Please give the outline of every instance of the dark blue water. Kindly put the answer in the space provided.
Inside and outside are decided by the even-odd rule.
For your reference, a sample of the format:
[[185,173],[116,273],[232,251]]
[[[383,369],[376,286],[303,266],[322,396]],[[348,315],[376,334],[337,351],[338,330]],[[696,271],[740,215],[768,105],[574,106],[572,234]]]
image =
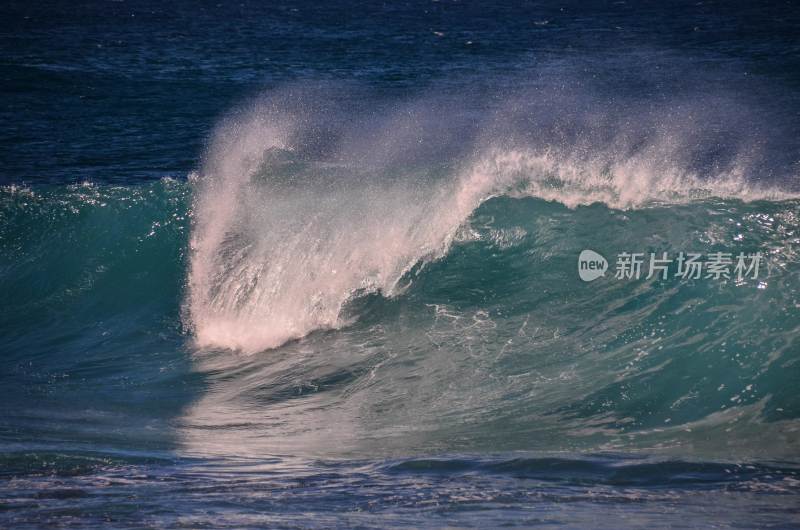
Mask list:
[[[615,528],[800,527],[800,9],[791,2],[584,2],[487,5],[463,2],[288,4],[111,2],[6,2],[0,11],[0,527],[205,528],[282,527],[524,527]],[[622,252],[761,254],[758,277],[615,278],[615,257]],[[577,257],[586,248],[606,256],[612,270],[590,284],[579,279]]]

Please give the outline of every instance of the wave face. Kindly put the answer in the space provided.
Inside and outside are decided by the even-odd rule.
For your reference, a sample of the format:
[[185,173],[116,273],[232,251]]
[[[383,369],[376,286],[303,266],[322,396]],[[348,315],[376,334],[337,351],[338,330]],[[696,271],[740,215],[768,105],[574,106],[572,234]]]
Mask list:
[[[445,255],[402,276],[403,292],[390,297],[374,294],[350,299],[338,317],[350,323],[338,331],[320,332],[253,356],[207,351],[198,357],[200,371],[211,376],[214,388],[188,411],[185,445],[198,451],[257,455],[263,451],[362,454],[535,450],[600,451],[639,451],[716,459],[793,459],[798,445],[800,404],[793,389],[798,367],[798,201],[744,203],[739,200],[708,199],[685,204],[624,211],[598,204],[571,209],[542,199],[494,197],[477,208],[455,234]],[[686,247],[701,251],[761,252],[768,256],[765,274],[758,281],[598,280],[588,285],[577,278],[576,257],[586,247],[609,256],[621,251],[676,252]],[[218,429],[237,425],[243,430]]]
[[[800,201],[708,198],[622,210],[599,203],[574,207],[529,196],[468,194],[461,182],[455,195],[418,192],[420,217],[423,204],[467,204],[462,209],[425,227],[385,218],[364,223],[370,211],[354,217],[335,212],[333,220],[298,233],[300,240],[312,232],[337,236],[315,244],[330,253],[330,261],[284,262],[291,280],[308,298],[291,299],[278,288],[246,301],[273,300],[294,311],[277,324],[305,333],[289,316],[302,315],[301,325],[328,328],[253,355],[230,348],[245,344],[255,348],[280,341],[287,335],[253,329],[247,340],[216,347],[193,345],[192,365],[187,365],[180,307],[182,299],[192,302],[191,285],[184,285],[186,268],[196,275],[197,248],[185,259],[193,183],[165,180],[151,185],[2,188],[3,291],[9,293],[1,318],[8,331],[4,422],[16,432],[26,432],[36,444],[65,439],[96,446],[99,431],[105,442],[126,446],[180,447],[187,454],[391,455],[510,451],[633,452],[740,461],[794,459],[798,442],[800,406],[794,387],[800,365],[798,240]],[[576,258],[585,247],[609,257],[623,251],[763,252],[766,261],[758,281],[617,280],[611,277],[584,284],[577,276]],[[343,245],[377,233],[393,233],[395,238],[366,244],[388,254],[376,257]],[[330,287],[310,266],[354,264]],[[276,249],[294,259],[315,255],[294,240]],[[270,307],[248,313],[249,323],[275,310]],[[329,196],[320,199],[321,211],[333,212]],[[348,232],[337,234],[347,219],[358,219]],[[43,380],[48,392],[31,394]],[[97,404],[97,388],[103,388],[104,405]],[[384,214],[398,206],[387,200]],[[356,270],[371,272],[356,281]],[[265,273],[278,275],[266,261]],[[54,432],[53,414],[62,419]],[[269,248],[252,246],[270,257]],[[312,299],[321,284],[328,288]]]

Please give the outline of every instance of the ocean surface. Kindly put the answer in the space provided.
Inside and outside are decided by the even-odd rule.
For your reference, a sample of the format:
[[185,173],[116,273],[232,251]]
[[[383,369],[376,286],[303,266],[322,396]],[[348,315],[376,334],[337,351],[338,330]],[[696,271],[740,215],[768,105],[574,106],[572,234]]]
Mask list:
[[[11,2],[0,8],[0,528],[497,528],[800,528],[800,9],[795,2],[539,2],[496,4],[449,1],[382,3],[123,1]],[[730,274],[692,276],[647,274],[649,255],[674,257],[687,253],[730,255]],[[578,256],[589,249],[608,260],[605,274],[588,283],[579,277]],[[617,277],[619,255],[638,253],[646,257],[640,277]],[[759,271],[734,271],[738,256],[760,256]]]

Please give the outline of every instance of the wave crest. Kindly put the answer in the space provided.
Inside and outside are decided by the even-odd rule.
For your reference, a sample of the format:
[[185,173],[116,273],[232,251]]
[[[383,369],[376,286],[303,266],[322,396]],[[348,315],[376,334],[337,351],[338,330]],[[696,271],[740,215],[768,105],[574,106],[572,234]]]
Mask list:
[[[346,323],[341,310],[356,293],[381,292],[389,296],[397,292],[400,281],[415,264],[443,256],[461,225],[484,200],[495,195],[534,196],[571,206],[602,202],[614,208],[630,208],[716,196],[747,200],[791,198],[789,191],[752,184],[752,152],[726,153],[697,169],[697,161],[710,156],[694,143],[703,134],[677,126],[655,128],[652,116],[642,115],[641,134],[628,128],[611,135],[595,130],[610,124],[567,113],[567,119],[541,120],[550,107],[510,106],[487,113],[489,124],[465,123],[457,108],[434,98],[398,104],[366,103],[371,112],[361,113],[332,102],[331,92],[291,89],[266,96],[229,117],[217,129],[201,170],[192,179],[195,190],[188,305],[191,326],[199,347],[220,347],[252,352],[272,348],[317,329],[336,328]],[[520,134],[518,114],[531,117]]]

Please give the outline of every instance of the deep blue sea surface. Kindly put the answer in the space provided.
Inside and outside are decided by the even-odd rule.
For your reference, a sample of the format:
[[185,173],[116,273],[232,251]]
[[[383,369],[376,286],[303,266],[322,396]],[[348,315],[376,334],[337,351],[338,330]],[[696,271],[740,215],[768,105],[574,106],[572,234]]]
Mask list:
[[[628,528],[800,528],[800,7],[794,2],[354,2],[11,2],[0,4],[0,528],[344,528],[503,527]],[[683,254],[731,258],[726,274],[679,275],[675,259],[665,275],[647,273],[650,259]],[[606,274],[588,283],[579,278],[578,256],[588,248],[608,259]],[[619,255],[643,255],[642,275],[617,277]],[[738,256],[759,256],[759,271],[736,271]]]

